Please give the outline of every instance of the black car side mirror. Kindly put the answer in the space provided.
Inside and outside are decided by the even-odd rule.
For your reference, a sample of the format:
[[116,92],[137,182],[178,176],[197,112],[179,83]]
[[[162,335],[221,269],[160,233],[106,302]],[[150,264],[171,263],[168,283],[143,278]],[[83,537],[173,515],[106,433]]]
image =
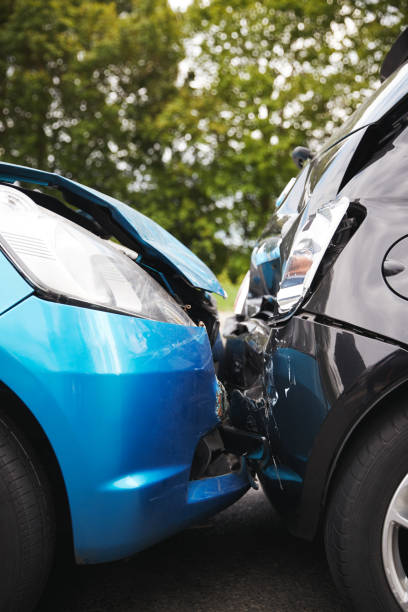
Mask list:
[[310,150],[306,147],[298,146],[293,150],[292,154],[292,158],[297,167],[302,168],[307,160],[312,158],[312,154]]

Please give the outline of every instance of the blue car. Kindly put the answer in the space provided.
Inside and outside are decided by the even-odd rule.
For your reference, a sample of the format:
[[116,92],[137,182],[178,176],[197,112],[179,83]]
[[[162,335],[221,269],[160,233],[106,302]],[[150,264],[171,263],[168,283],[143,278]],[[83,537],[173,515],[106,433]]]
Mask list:
[[215,276],[196,256],[158,225],[122,202],[53,173],[0,163],[0,266],[2,278],[0,329],[1,398],[0,419],[0,610],[33,610],[46,582],[60,533],[70,533],[77,562],[82,564],[106,562],[132,555],[192,523],[226,507],[245,493],[249,486],[247,467],[242,455],[249,449],[225,422],[228,405],[224,389],[216,378],[218,321],[210,293],[224,293]]

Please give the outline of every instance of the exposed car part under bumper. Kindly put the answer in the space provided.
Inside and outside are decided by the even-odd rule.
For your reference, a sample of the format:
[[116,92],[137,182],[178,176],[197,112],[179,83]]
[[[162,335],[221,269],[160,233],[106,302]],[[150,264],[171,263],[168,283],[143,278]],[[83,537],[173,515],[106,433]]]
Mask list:
[[240,316],[228,320],[225,333],[227,339],[224,356],[220,370],[220,377],[225,384],[230,394],[230,416],[232,424],[239,429],[259,433],[269,439],[268,431],[269,427],[268,415],[270,411],[268,406],[273,400],[273,393],[267,394],[264,368],[265,354],[271,331],[269,326],[262,320],[254,319],[240,320]]

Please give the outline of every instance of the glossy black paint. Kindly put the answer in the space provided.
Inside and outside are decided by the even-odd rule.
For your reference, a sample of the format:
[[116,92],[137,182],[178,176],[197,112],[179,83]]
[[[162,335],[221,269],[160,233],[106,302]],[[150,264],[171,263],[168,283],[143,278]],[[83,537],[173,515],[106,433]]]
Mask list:
[[[274,214],[252,255],[249,293],[242,316],[236,317],[227,330],[226,357],[222,371],[230,393],[232,423],[238,427],[259,433],[267,438],[271,451],[271,462],[259,466],[259,476],[269,499],[286,515],[294,533],[310,539],[315,535],[333,474],[349,441],[378,410],[386,410],[392,403],[394,395],[408,389],[408,233],[408,174],[405,167],[408,153],[408,63],[390,77],[369,101],[352,116],[321,152],[302,171],[282,205]],[[332,240],[308,294],[299,309],[283,318],[279,316],[276,299],[279,284],[297,229],[323,204],[343,195],[351,202],[347,215]]]
[[386,79],[389,76],[403,63],[408,60],[408,29],[405,29],[399,36],[385,58],[381,68],[380,76],[382,80]]
[[292,530],[299,535],[310,538],[314,536],[330,476],[340,452],[360,420],[383,398],[408,380],[408,351],[396,345],[333,324],[295,315],[286,326],[272,330],[265,357],[265,369],[274,371],[275,395],[278,399],[274,405],[272,427],[276,429],[274,452],[279,472],[260,473],[262,483],[266,492],[275,505],[288,514]]
[[408,267],[386,281],[384,277],[383,266],[390,253],[392,259],[408,261],[405,254],[407,243],[403,238],[408,234],[408,178],[406,170],[406,156],[408,152],[408,128],[404,127],[400,132],[375,153],[366,166],[346,184],[340,193],[352,200],[358,200],[366,212],[366,217],[355,234],[345,247],[304,306],[305,310],[354,325],[408,346],[408,327],[403,323],[407,316],[408,276]]
[[[334,323],[303,314],[294,317],[284,326],[270,327],[264,324],[256,332],[262,336],[262,342],[258,342],[254,357],[249,329],[242,335],[230,334],[227,338],[227,358],[240,370],[248,367],[247,358],[254,364],[252,376],[240,377],[240,388],[235,388],[231,395],[231,420],[234,426],[261,434],[268,440],[274,459],[258,472],[263,488],[273,504],[287,516],[292,532],[310,539],[315,535],[330,477],[340,453],[356,426],[383,398],[408,381],[408,351],[398,345]],[[237,369],[231,368],[229,372],[223,372],[228,385],[236,384]],[[260,363],[262,343],[264,347],[262,365]]]
[[408,299],[408,274],[407,270],[408,266],[408,237],[402,238],[391,247],[387,253],[383,262],[382,271],[385,280],[390,289],[404,299]]

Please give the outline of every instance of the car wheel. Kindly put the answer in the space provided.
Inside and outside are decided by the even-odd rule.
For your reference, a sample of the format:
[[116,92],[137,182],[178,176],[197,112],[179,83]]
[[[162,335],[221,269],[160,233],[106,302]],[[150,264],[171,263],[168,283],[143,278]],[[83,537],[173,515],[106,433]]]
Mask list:
[[395,612],[408,609],[408,407],[397,406],[395,410],[388,409],[387,414],[372,422],[363,435],[353,442],[335,480],[326,516],[325,539],[327,557],[336,584],[354,610],[376,612]]
[[46,582],[53,559],[55,536],[55,525],[52,501],[46,476],[31,447],[14,425],[4,416],[0,414],[0,593],[0,612],[24,612],[34,610]]

